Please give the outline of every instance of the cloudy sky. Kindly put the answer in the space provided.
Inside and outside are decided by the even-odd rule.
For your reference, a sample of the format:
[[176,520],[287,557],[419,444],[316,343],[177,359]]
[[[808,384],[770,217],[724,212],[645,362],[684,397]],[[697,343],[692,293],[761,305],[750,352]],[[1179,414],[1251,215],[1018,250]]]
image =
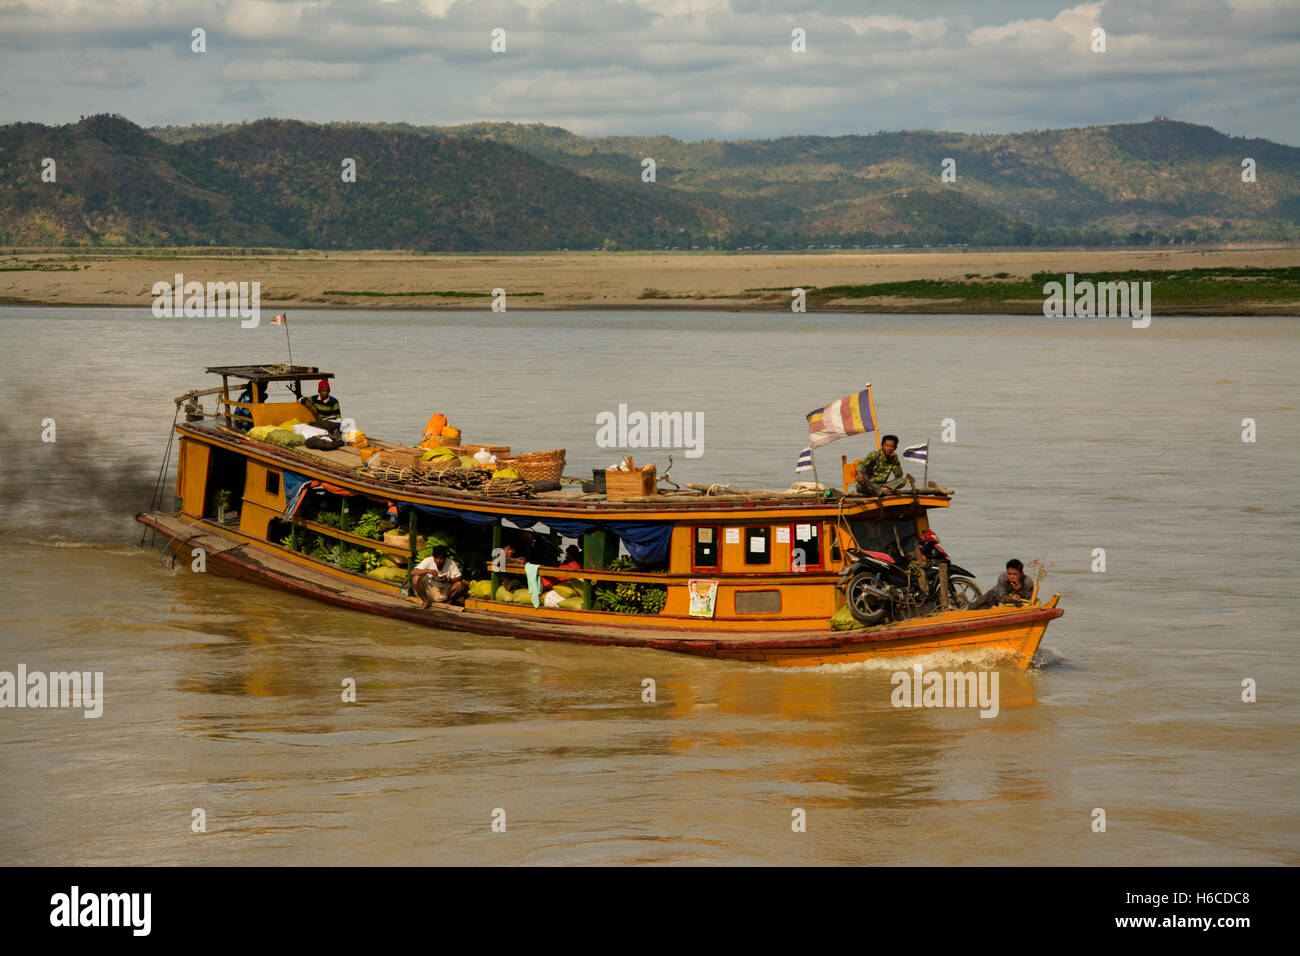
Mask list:
[[[875,132],[884,128],[998,132],[1147,120],[1156,114],[1295,145],[1300,138],[1300,0],[1110,0],[1072,5],[1046,0],[273,0],[0,0],[0,121],[70,122],[85,114],[115,111],[142,125],[244,120],[270,116],[317,121],[376,120],[442,125],[481,120],[552,123],[588,135],[665,133],[688,139]],[[505,30],[505,53],[491,52],[492,30]],[[192,52],[194,29],[206,32],[206,53]],[[791,51],[794,29],[806,33],[806,53]],[[1106,30],[1104,54],[1091,50],[1096,27]]]

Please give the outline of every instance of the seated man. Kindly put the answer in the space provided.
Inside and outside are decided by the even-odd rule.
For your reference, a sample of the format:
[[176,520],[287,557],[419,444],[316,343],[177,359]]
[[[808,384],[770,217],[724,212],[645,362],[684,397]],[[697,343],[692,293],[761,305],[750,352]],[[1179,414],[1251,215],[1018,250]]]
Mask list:
[[[582,570],[581,553],[577,546],[571,545],[566,548],[565,556],[566,562],[557,566],[562,569]],[[544,577],[541,581],[543,588],[548,589],[552,588],[555,584],[568,582],[572,580],[566,577],[548,578]]]
[[1006,571],[999,576],[994,587],[968,606],[966,610],[979,610],[991,608],[1001,603],[1019,604],[1028,603],[1032,597],[1033,585],[1024,573],[1022,561],[1013,558],[1006,563]]
[[331,397],[331,392],[328,379],[322,379],[318,384],[318,392],[316,396],[302,398],[301,402],[314,412],[319,425],[333,431],[341,424],[341,417],[340,405],[337,399]]
[[[500,559],[499,567],[504,568],[508,562],[526,562],[526,556],[521,545],[515,542],[506,542],[502,548],[503,555]],[[514,591],[526,587],[526,581],[524,576],[516,574],[507,574],[500,570],[501,577],[500,582],[508,591]]]
[[[266,402],[268,391],[267,383],[262,380],[250,380],[238,397],[238,402],[253,403],[253,388],[256,383],[258,396],[257,400],[260,404]],[[253,421],[251,413],[247,408],[236,406],[232,413],[232,427],[236,430],[245,432],[253,428]]]
[[468,588],[456,563],[449,558],[446,547],[434,546],[429,557],[422,561],[412,572],[412,585],[415,592],[422,600],[422,609],[428,609],[434,603],[463,605]]
[[857,466],[857,490],[860,495],[881,496],[888,490],[898,491],[905,484],[901,463],[895,452],[898,445],[898,437],[894,435],[882,436],[879,450],[868,455]]

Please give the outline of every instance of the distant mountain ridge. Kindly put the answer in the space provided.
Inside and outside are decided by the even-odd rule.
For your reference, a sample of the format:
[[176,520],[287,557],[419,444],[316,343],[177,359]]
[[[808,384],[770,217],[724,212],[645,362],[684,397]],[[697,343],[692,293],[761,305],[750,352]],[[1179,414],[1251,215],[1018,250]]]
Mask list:
[[[1300,238],[1300,149],[1260,140],[1228,137],[1210,128],[1162,119],[1144,123],[995,135],[913,132],[726,142],[686,142],[665,136],[587,138],[543,124],[477,123],[448,128],[370,123],[314,124],[285,120],[143,129],[120,117],[103,115],[56,127],[25,123],[5,126],[0,144],[0,243],[12,245],[245,245],[330,249],[408,249],[420,251],[535,251],[568,248],[702,248],[913,245],[1058,245]],[[57,182],[41,182],[42,158],[56,158]],[[357,182],[342,181],[342,159],[356,159]],[[1242,159],[1255,161],[1257,182],[1242,182]],[[642,182],[643,159],[655,159],[656,182]],[[956,182],[941,181],[941,166],[950,157],[955,163]]]

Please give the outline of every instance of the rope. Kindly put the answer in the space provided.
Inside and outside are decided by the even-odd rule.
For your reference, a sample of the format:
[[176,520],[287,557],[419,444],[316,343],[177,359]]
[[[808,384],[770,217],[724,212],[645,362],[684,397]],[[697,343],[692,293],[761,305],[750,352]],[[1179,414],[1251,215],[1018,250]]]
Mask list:
[[[163,458],[150,503],[150,511],[155,511],[161,506],[162,490],[173,444],[176,424],[180,413],[179,403],[175,408],[173,422],[169,430]],[[144,547],[146,538],[153,529],[146,525],[143,531],[139,546]],[[154,531],[154,538],[150,542],[151,547],[156,541],[156,531]]]

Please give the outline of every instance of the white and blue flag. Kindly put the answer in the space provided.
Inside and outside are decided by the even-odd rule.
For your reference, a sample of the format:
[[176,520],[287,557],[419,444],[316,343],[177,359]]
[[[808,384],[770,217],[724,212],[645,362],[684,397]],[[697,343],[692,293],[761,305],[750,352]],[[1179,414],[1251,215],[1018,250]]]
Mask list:
[[903,450],[900,457],[904,460],[920,463],[928,463],[928,440],[926,443],[910,446]]
[[795,469],[795,473],[812,470],[813,466],[812,459],[812,449],[810,447],[805,449],[800,454]]

